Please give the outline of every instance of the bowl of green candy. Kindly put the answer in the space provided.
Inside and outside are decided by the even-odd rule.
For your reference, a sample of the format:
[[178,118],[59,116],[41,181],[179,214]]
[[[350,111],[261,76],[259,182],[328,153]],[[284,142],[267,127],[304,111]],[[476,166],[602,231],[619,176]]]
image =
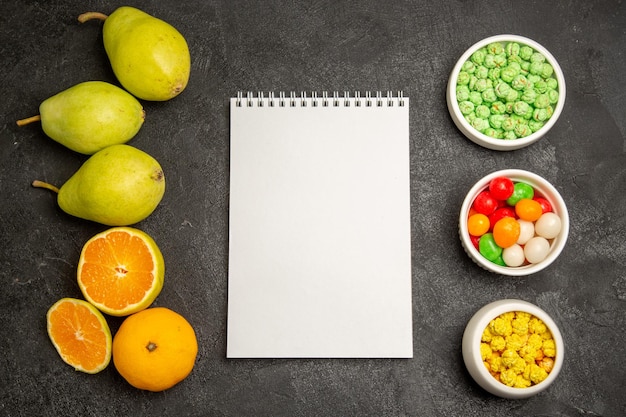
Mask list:
[[486,38],[469,47],[456,63],[449,77],[446,96],[448,109],[457,128],[469,139],[475,143],[489,149],[503,151],[515,150],[528,146],[543,137],[555,124],[563,110],[566,93],[565,81],[562,70],[553,55],[537,42],[523,36],[506,34]]

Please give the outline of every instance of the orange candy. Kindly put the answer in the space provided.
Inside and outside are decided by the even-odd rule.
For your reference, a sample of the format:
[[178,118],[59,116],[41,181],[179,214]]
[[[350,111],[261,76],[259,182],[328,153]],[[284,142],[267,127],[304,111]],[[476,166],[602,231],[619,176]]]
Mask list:
[[515,211],[518,217],[523,220],[530,221],[535,221],[539,219],[543,213],[543,210],[540,203],[534,200],[530,199],[521,199],[516,203],[515,207]]
[[503,248],[507,248],[511,246],[516,243],[519,237],[520,233],[520,226],[516,219],[509,217],[504,217],[497,222],[494,226],[493,231],[493,236],[495,241],[497,245]]
[[468,221],[468,231],[470,235],[475,236],[481,236],[489,230],[490,223],[489,218],[485,215],[480,213],[476,213],[469,216]]

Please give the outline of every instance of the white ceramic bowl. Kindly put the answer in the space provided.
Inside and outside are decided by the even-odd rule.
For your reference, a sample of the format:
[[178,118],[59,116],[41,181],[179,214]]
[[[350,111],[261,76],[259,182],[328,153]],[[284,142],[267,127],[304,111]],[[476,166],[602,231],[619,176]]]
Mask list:
[[[516,150],[527,146],[537,141],[551,129],[558,119],[564,107],[566,92],[565,80],[560,66],[552,54],[541,45],[530,39],[522,36],[506,34],[486,38],[472,45],[459,59],[453,69],[449,78],[446,97],[449,111],[456,126],[466,137],[475,143],[489,149],[503,151]],[[456,89],[458,76],[464,63],[468,60],[475,51],[495,42],[500,42],[504,44],[515,41],[521,45],[526,45],[543,54],[547,62],[551,64],[554,70],[553,76],[558,83],[559,98],[552,115],[542,128],[528,136],[521,138],[508,140],[493,138],[482,133],[470,125],[461,112],[456,97]]]
[[[566,243],[569,232],[569,217],[567,207],[560,193],[546,180],[538,175],[525,170],[513,169],[506,169],[491,173],[479,180],[469,191],[462,204],[459,217],[459,234],[463,248],[473,261],[487,271],[509,276],[525,276],[541,271],[553,263],[562,251]],[[482,256],[472,243],[468,229],[467,221],[472,204],[478,194],[487,188],[492,179],[503,176],[508,178],[515,182],[525,182],[534,188],[536,196],[541,196],[547,199],[550,203],[554,212],[561,218],[561,230],[558,236],[551,240],[550,250],[546,258],[542,262],[515,267],[502,266],[492,262]]]
[[[548,314],[537,306],[525,301],[513,299],[506,299],[490,303],[479,309],[469,321],[464,332],[462,343],[462,353],[464,362],[472,378],[484,389],[494,395],[505,398],[516,399],[528,398],[548,388],[556,379],[562,367],[564,358],[564,342],[558,327]],[[542,320],[552,334],[556,349],[553,368],[546,379],[539,383],[526,388],[520,388],[510,387],[495,379],[484,366],[480,351],[481,338],[484,330],[491,320],[504,313],[518,311],[526,312]]]

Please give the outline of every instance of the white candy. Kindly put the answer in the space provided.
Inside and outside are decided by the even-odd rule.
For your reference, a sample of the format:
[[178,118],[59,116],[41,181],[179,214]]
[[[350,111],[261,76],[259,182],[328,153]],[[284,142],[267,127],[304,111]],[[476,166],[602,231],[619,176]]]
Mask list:
[[524,263],[525,257],[524,250],[521,246],[517,244],[512,244],[514,245],[508,247],[503,250],[502,254],[502,258],[505,264],[510,267],[516,267],[520,266]]
[[535,223],[535,233],[547,239],[553,239],[560,233],[561,229],[561,221],[559,216],[552,212],[547,212],[542,215]]
[[529,240],[535,236],[535,226],[533,222],[520,219],[517,220],[520,226],[520,234],[518,239],[516,243],[520,245],[526,244]]
[[527,260],[531,263],[537,263],[543,261],[547,256],[550,250],[550,245],[548,241],[544,237],[536,236],[529,240],[524,247],[524,253]]

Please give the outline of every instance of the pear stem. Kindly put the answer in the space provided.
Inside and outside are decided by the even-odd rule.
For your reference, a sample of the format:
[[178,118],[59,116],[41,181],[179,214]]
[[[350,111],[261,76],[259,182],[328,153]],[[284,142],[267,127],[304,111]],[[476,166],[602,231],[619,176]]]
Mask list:
[[44,188],[52,191],[56,193],[59,193],[59,189],[55,186],[45,182],[39,180],[35,180],[32,182],[32,186],[35,187],[40,188]]
[[41,117],[40,115],[36,115],[34,116],[19,120],[16,122],[19,127],[20,125],[20,127],[31,123],[41,121]]
[[84,23],[88,21],[93,19],[97,19],[103,21],[109,16],[100,12],[86,12],[79,15],[78,20],[80,23]]

